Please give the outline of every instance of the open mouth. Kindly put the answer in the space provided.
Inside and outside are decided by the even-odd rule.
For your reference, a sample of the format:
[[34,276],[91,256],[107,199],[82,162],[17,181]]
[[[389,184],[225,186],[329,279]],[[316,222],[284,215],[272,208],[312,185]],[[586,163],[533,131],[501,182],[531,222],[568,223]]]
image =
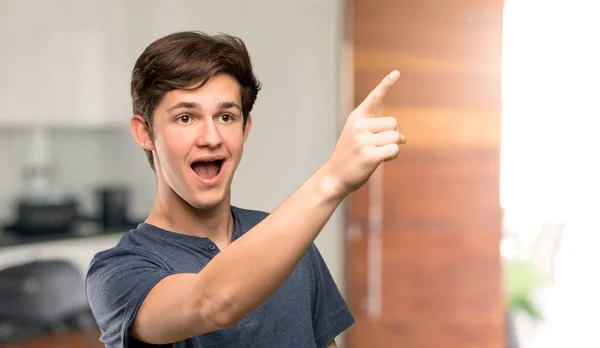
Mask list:
[[220,174],[221,170],[224,160],[220,159],[215,159],[217,160],[198,161],[191,163],[191,167],[198,176],[203,179],[211,179],[216,177]]

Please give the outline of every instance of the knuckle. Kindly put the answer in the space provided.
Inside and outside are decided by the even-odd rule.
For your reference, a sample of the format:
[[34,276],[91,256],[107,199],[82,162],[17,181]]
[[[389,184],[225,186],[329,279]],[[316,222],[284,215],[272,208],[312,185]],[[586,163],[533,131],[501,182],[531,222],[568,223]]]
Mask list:
[[371,138],[370,140],[371,134],[364,132],[356,132],[354,136],[354,142],[355,146],[360,147],[364,147],[368,146],[371,142]]
[[398,154],[399,156],[400,149],[398,144],[392,144],[394,145],[391,152],[391,157],[393,158],[397,158]]
[[350,129],[354,132],[360,132],[360,131],[363,127],[361,120],[361,119],[359,116],[358,118],[359,114],[356,114],[357,117],[350,123]]
[[355,133],[353,137],[353,144],[358,148],[362,147],[363,144],[365,140],[364,139],[364,135],[361,133]]
[[371,155],[371,153],[368,147],[364,146],[363,146],[358,149],[359,156],[364,159],[368,159]]
[[380,101],[382,99],[380,93],[376,92],[378,91],[375,91],[371,92],[370,98],[372,102],[376,103]]
[[392,116],[387,116],[381,121],[383,122],[387,130],[388,129],[392,130],[397,128],[398,126],[398,121]]
[[387,161],[396,158],[399,152],[399,148],[397,144],[390,144],[386,145],[385,150],[382,154],[383,160]]

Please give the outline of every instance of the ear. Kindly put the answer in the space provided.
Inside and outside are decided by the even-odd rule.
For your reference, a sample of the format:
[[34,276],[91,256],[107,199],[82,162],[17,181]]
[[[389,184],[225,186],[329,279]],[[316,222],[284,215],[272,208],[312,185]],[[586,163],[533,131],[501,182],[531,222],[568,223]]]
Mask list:
[[250,114],[249,114],[247,118],[246,124],[243,131],[244,132],[243,137],[244,142],[245,142],[248,136],[252,126],[252,118]]
[[155,149],[153,139],[147,126],[144,117],[140,115],[134,115],[130,121],[130,129],[135,140],[142,148],[146,150],[151,151]]

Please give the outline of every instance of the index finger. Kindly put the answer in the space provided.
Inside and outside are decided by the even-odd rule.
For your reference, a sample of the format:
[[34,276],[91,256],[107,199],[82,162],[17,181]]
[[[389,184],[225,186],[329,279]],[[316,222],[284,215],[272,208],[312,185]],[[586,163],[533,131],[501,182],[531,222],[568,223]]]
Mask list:
[[384,100],[388,93],[398,80],[400,75],[399,70],[394,70],[383,79],[369,94],[366,98],[357,108],[358,110],[362,111],[365,116],[370,117],[375,117],[382,105]]

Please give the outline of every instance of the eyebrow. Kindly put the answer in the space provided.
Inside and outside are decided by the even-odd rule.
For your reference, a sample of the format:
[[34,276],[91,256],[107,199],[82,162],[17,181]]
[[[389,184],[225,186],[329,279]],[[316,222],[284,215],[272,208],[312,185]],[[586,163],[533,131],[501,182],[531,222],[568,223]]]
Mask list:
[[[202,107],[199,103],[187,101],[182,101],[168,108],[167,111],[171,111],[175,109],[183,108],[190,109],[202,109]],[[241,106],[234,102],[228,101],[224,101],[226,102],[220,102],[216,104],[217,108],[221,110],[233,108],[237,108],[240,112],[242,111]]]

